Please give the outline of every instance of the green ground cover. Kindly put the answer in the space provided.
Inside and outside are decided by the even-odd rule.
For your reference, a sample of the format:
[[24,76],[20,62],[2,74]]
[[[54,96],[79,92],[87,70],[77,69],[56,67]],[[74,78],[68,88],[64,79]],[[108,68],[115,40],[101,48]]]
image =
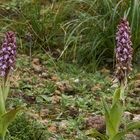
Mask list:
[[[73,64],[69,64],[62,61],[55,62],[44,55],[39,56],[33,59],[31,63],[29,63],[29,57],[25,55],[19,55],[17,62],[17,68],[14,74],[14,76],[11,80],[13,84],[12,85],[11,93],[8,99],[8,108],[19,105],[26,104],[27,106],[26,110],[18,116],[9,128],[9,132],[13,139],[20,140],[26,140],[30,139],[37,140],[39,139],[44,140],[66,139],[73,140],[79,140],[92,139],[86,136],[85,132],[93,127],[88,125],[88,121],[92,116],[97,115],[102,115],[103,113],[101,99],[102,97],[106,97],[109,103],[111,99],[114,88],[110,88],[112,85],[112,77],[109,70],[105,69],[105,68],[95,73],[88,73],[83,69]],[[139,97],[130,92],[127,99],[128,105],[126,110],[135,113],[139,113]]]

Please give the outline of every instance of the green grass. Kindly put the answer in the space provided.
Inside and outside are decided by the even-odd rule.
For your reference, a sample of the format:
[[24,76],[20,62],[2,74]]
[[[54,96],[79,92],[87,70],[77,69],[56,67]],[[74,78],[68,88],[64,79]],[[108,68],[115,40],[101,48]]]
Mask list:
[[48,134],[45,129],[47,128],[38,122],[34,120],[28,120],[30,119],[27,115],[23,114],[20,114],[12,124],[11,126],[10,124],[9,131],[9,139],[12,140],[36,140],[41,139],[39,140],[44,140],[49,136],[49,132]]
[[96,71],[99,65],[103,65],[104,63],[109,64],[113,64],[114,51],[115,45],[115,36],[117,28],[117,25],[119,22],[122,17],[127,16],[130,23],[131,28],[132,32],[132,39],[134,51],[134,61],[136,58],[137,50],[139,47],[139,42],[137,39],[138,35],[140,32],[140,28],[138,27],[139,23],[140,3],[138,0],[121,1],[121,0],[116,1],[106,0],[99,0],[101,1],[93,0],[80,0],[76,1],[70,0],[69,2],[65,2],[65,4],[69,7],[71,7],[71,11],[73,11],[74,18],[63,24],[63,26],[65,33],[64,41],[65,45],[64,49],[61,54],[65,59],[69,58],[73,60],[82,65],[86,65],[87,69],[91,70]]
[[[34,4],[31,0],[22,2],[15,0],[8,3],[3,3],[0,7],[1,13],[0,17],[1,25],[1,32],[4,32],[8,30],[13,30],[17,32],[19,43],[20,51],[28,53],[30,48],[32,53],[38,53],[37,49],[41,53],[49,53],[57,58],[73,62],[85,67],[88,70],[94,72],[98,69],[99,66],[106,65],[113,65],[115,41],[116,28],[119,22],[122,17],[127,16],[130,23],[131,28],[132,32],[132,39],[134,51],[134,61],[138,63],[139,55],[139,38],[140,30],[139,26],[140,18],[140,4],[139,0],[133,0],[125,1],[119,0],[115,1],[107,0],[79,0],[75,1],[71,0],[67,1],[63,0],[57,2],[51,3],[42,4],[44,0],[40,1],[36,1]],[[31,34],[31,40],[29,42],[24,38]]]

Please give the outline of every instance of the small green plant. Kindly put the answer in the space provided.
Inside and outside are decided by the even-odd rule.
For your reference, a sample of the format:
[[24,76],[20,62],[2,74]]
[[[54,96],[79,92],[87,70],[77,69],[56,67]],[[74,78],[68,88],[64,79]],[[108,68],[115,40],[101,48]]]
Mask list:
[[7,97],[9,92],[10,87],[9,86],[9,77],[14,66],[16,58],[16,48],[17,50],[16,39],[15,34],[12,32],[7,32],[2,47],[0,51],[0,74],[2,78],[1,77],[0,94],[0,140],[4,140],[5,138],[6,132],[9,125],[14,119],[16,115],[23,107],[18,107],[14,109],[7,111],[6,110],[5,106]]
[[124,140],[125,136],[125,134],[133,130],[134,129],[140,128],[140,122],[132,122],[126,125],[124,129],[120,130],[121,121],[122,119],[125,107],[125,94],[127,86],[127,79],[129,75],[129,74],[132,70],[132,66],[131,62],[132,60],[132,56],[133,50],[131,46],[132,46],[130,30],[129,24],[125,17],[123,18],[118,26],[118,31],[116,34],[116,38],[117,46],[115,51],[116,57],[116,80],[117,80],[119,84],[113,96],[113,99],[111,107],[109,106],[108,105],[104,99],[103,100],[104,113],[106,122],[106,135],[104,135],[95,130],[94,130],[93,134],[95,137],[99,137],[103,140]]

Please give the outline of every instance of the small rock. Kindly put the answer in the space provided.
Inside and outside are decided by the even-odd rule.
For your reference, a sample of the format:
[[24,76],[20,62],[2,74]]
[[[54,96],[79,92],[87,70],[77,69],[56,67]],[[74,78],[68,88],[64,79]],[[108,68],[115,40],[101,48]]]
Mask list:
[[92,116],[94,117],[90,116],[90,117],[86,119],[85,123],[87,128],[94,128],[100,132],[104,132],[105,130],[105,120],[103,116],[95,115],[97,116]]
[[126,140],[140,140],[138,137],[131,133],[130,134],[126,134]]
[[25,101],[31,104],[37,103],[36,102],[36,97],[32,95],[27,96],[29,95],[24,95],[22,96]]
[[133,132],[136,136],[140,138],[140,130],[138,129],[134,130],[133,131]]
[[133,121],[140,121],[140,114],[136,115],[134,115]]
[[129,121],[133,119],[134,115],[133,117],[133,114],[127,111],[125,112],[124,113],[124,117],[123,115],[124,119],[125,120]]
[[66,130],[68,126],[68,121],[66,120],[62,120],[59,124],[59,129],[62,130]]
[[77,108],[73,106],[69,107],[69,112],[68,110],[69,114],[68,112],[69,116],[73,117],[77,117],[79,115],[79,111],[78,108]]
[[49,74],[45,72],[43,72],[41,76],[43,77],[41,78],[49,78]]
[[81,81],[79,79],[75,79],[74,81],[75,83],[79,83]]

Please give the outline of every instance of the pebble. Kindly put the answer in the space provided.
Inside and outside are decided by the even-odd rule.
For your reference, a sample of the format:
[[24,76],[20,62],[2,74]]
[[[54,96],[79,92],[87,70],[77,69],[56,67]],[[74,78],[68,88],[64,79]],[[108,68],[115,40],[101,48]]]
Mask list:
[[140,121],[140,114],[136,115],[134,115],[133,121]]
[[129,133],[131,134],[126,134],[126,140],[140,140],[140,137],[139,139],[136,135]]

